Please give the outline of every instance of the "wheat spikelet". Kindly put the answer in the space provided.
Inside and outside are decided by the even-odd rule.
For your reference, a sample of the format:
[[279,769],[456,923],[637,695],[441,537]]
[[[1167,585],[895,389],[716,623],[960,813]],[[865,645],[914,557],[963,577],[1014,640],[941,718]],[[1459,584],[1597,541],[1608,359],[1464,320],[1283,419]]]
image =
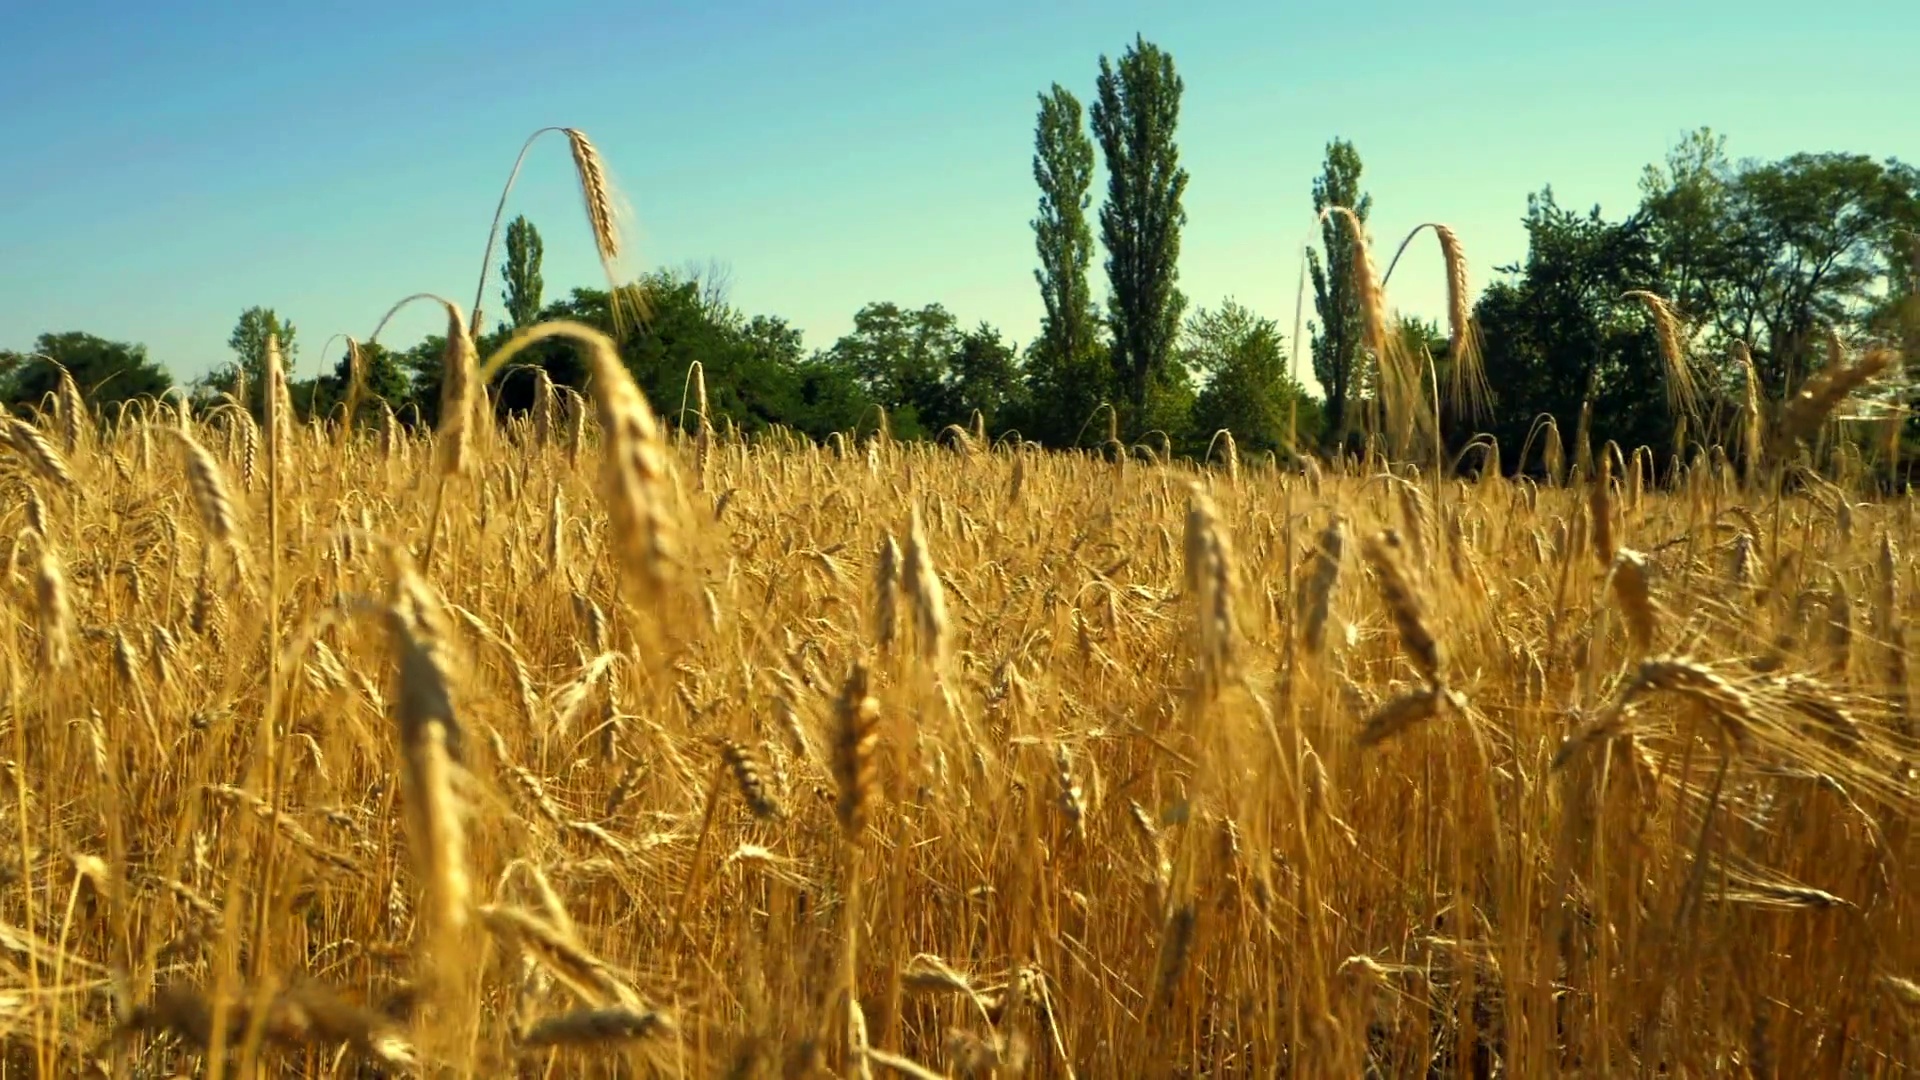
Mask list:
[[834,776],[839,792],[836,814],[848,839],[857,843],[865,828],[868,813],[876,797],[875,754],[880,716],[879,703],[869,693],[867,668],[856,662],[841,688],[836,706],[836,726],[832,761]]
[[1828,365],[1812,375],[1785,404],[1776,434],[1776,444],[1782,451],[1796,441],[1807,438],[1816,432],[1841,402],[1892,365],[1895,355],[1889,350],[1877,349],[1868,352],[1852,365],[1845,365],[1843,358],[1835,357]]
[[919,506],[915,504],[911,510],[901,572],[922,658],[938,667],[944,663],[948,648],[949,627],[943,585],[935,569]]
[[566,452],[569,467],[577,465],[579,455],[585,446],[586,438],[585,416],[586,412],[584,401],[568,387],[566,412],[567,426]]
[[1629,290],[1621,298],[1639,300],[1646,306],[1654,324],[1663,363],[1668,405],[1675,416],[1698,417],[1698,393],[1682,339],[1680,321],[1670,304],[1662,297],[1644,290]]
[[533,416],[534,432],[537,442],[542,446],[551,445],[555,433],[557,395],[553,381],[544,367],[536,367],[534,371],[535,382]]
[[744,801],[756,817],[777,819],[785,816],[785,811],[778,798],[775,787],[768,783],[767,766],[752,748],[731,740],[722,740],[721,749],[723,760],[733,776]]
[[38,629],[41,646],[40,658],[43,671],[51,672],[67,667],[72,658],[71,643],[74,631],[74,617],[70,600],[70,593],[63,565],[51,544],[42,540],[36,582]]
[[37,428],[19,419],[8,416],[0,433],[5,435],[5,441],[43,478],[58,487],[68,488],[73,486],[74,480],[67,462]]
[[1437,717],[1448,708],[1457,704],[1457,694],[1437,685],[1433,685],[1424,689],[1399,696],[1387,702],[1366,718],[1358,737],[1359,745],[1371,746],[1403,732],[1419,724]]
[[1619,548],[1612,562],[1611,585],[1614,597],[1620,608],[1635,648],[1643,651],[1650,647],[1657,624],[1656,615],[1649,588],[1646,556],[1629,548]]
[[1909,674],[1907,663],[1908,636],[1905,623],[1901,616],[1900,555],[1892,535],[1889,531],[1882,538],[1878,562],[1877,610],[1875,615],[1876,631],[1883,643],[1887,693],[1896,723],[1903,734],[1911,735],[1911,703],[1909,699]]
[[1895,1002],[1903,1008],[1911,1011],[1920,1012],[1920,982],[1890,974],[1881,974],[1878,980]]
[[71,374],[64,365],[56,365],[59,370],[57,393],[66,452],[71,455],[78,452],[83,438],[84,422],[88,415],[87,406]]
[[938,956],[923,953],[915,955],[901,972],[902,987],[911,993],[934,995],[948,994],[970,996],[975,994],[972,983],[964,974],[956,970]]
[[528,1048],[593,1045],[649,1039],[673,1033],[675,1028],[670,1018],[662,1012],[633,1010],[621,1007],[577,1010],[543,1019],[531,1026],[521,1038],[521,1044]]
[[384,399],[380,401],[381,409],[380,444],[382,459],[390,462],[401,447],[402,437],[397,417],[388,403]]
[[1302,640],[1310,653],[1318,653],[1324,646],[1326,626],[1329,618],[1331,599],[1337,585],[1345,542],[1346,523],[1344,516],[1336,513],[1320,535],[1316,544],[1312,574],[1303,585],[1298,604]]
[[1467,266],[1460,240],[1452,227],[1435,223],[1433,228],[1441,247],[1447,275],[1448,345],[1450,397],[1465,406],[1466,416],[1476,419],[1485,416],[1491,395],[1476,330],[1471,313],[1471,303]]
[[[200,1049],[241,1044],[256,1023],[269,1043],[288,1048],[344,1046],[364,1060],[383,1069],[409,1073],[419,1065],[416,1052],[387,1017],[346,1000],[331,989],[303,979],[266,997],[264,1012],[255,1017],[251,1003],[260,1000],[260,995],[245,991],[219,1000],[192,986],[177,983],[161,987],[149,1002],[132,1010],[115,1033],[116,1041],[140,1032],[173,1032]],[[223,1025],[216,1017],[224,1015]]]
[[1700,703],[1719,721],[1724,732],[1735,745],[1744,746],[1751,741],[1751,733],[1757,722],[1753,700],[1747,693],[1700,664],[1681,658],[1664,658],[1646,661],[1635,681],[1646,686],[1676,693]]
[[567,511],[563,492],[556,486],[549,509],[547,526],[544,532],[544,552],[546,563],[549,567],[559,567],[566,564],[568,549],[566,541],[567,523]]
[[1758,375],[1747,343],[1736,341],[1733,346],[1734,356],[1742,377],[1742,401],[1740,411],[1740,445],[1745,468],[1745,476],[1750,484],[1754,481],[1762,464],[1762,425],[1759,402],[1760,396]]
[[1085,836],[1086,803],[1082,786],[1074,771],[1072,761],[1065,744],[1057,744],[1055,748],[1055,777],[1059,791],[1059,804],[1063,814],[1067,818],[1072,835],[1083,840]]
[[1185,973],[1196,935],[1198,912],[1193,902],[1175,908],[1167,919],[1162,932],[1156,967],[1156,1002],[1170,1005],[1178,984]]
[[1829,662],[1829,671],[1836,675],[1844,675],[1851,665],[1853,634],[1852,605],[1844,581],[1836,574],[1827,607],[1827,631],[1825,643]]
[[344,408],[343,439],[350,437],[355,425],[365,392],[365,358],[358,342],[352,336],[348,336],[348,387]]
[[266,340],[265,359],[267,430],[267,452],[272,464],[284,473],[289,465],[292,417],[293,411],[281,347],[277,333],[269,333]]
[[1216,687],[1229,672],[1235,658],[1237,630],[1232,590],[1234,556],[1232,546],[1210,496],[1197,483],[1189,485],[1189,503],[1183,544],[1186,591],[1196,605],[1197,650],[1203,684]]
[[1549,484],[1559,483],[1566,475],[1566,466],[1564,445],[1557,423],[1549,419],[1545,426],[1545,440],[1543,448],[1543,461],[1547,474]]
[[1345,207],[1330,207],[1328,212],[1338,214],[1347,224],[1353,247],[1352,259],[1355,292],[1362,315],[1363,340],[1366,348],[1377,356],[1383,356],[1387,346],[1388,334],[1383,296],[1363,224],[1357,214]]
[[605,168],[598,150],[583,131],[575,128],[564,128],[567,137],[591,228],[596,251],[604,263],[610,265],[621,254],[621,243]]
[[495,757],[540,812],[542,816],[555,825],[563,823],[566,816],[548,793],[543,782],[529,770],[514,761],[504,739],[496,729],[488,724],[487,731]]
[[890,533],[883,537],[875,569],[875,611],[876,643],[883,653],[892,648],[898,632],[898,607],[903,556],[897,542]]
[[1381,594],[1398,631],[1403,650],[1430,686],[1443,685],[1444,650],[1427,622],[1423,605],[1401,555],[1403,547],[1396,533],[1388,530],[1367,538],[1363,546],[1363,553],[1378,577]]
[[604,442],[601,483],[617,556],[630,581],[639,583],[644,597],[658,599],[677,586],[680,570],[677,516],[671,504],[676,491],[660,428],[647,400],[624,367],[609,338],[581,327],[587,344]]
[[173,682],[171,662],[174,655],[178,650],[178,643],[173,633],[164,625],[156,624],[150,629],[148,654],[150,674],[158,685],[165,687]]
[[490,933],[522,951],[562,983],[574,997],[590,1008],[604,1008],[613,1005],[636,1007],[641,1004],[638,997],[604,961],[590,952],[561,926],[517,907],[496,904],[479,907],[478,914]]
[[1603,567],[1614,563],[1616,551],[1613,530],[1613,520],[1611,495],[1612,457],[1603,453],[1598,473],[1590,494],[1589,512],[1591,520],[1590,531],[1596,557]]
[[1860,747],[1866,740],[1865,728],[1849,712],[1830,688],[1807,676],[1795,672],[1773,677],[1771,684],[1788,707],[1808,719],[1849,747]]
[[238,432],[240,444],[241,471],[242,487],[250,492],[253,488],[258,471],[259,433],[250,415],[243,411],[235,411],[232,429]]
[[1422,577],[1429,564],[1429,520],[1423,495],[1414,483],[1394,484],[1403,530],[1401,537],[1405,542],[1411,569],[1416,578]]
[[36,488],[31,484],[22,483],[24,507],[28,529],[38,537],[46,537],[50,531],[46,504]]
[[1406,452],[1413,427],[1431,419],[1420,406],[1419,379],[1399,337],[1389,330],[1382,283],[1374,264],[1364,225],[1353,209],[1330,205],[1320,215],[1322,221],[1329,215],[1339,215],[1346,223],[1353,246],[1352,275],[1356,298],[1361,312],[1362,347],[1374,357],[1376,376],[1376,409],[1386,429],[1376,433],[1391,440],[1397,454]]
[[222,473],[212,456],[186,429],[169,428],[182,443],[189,486],[203,527],[211,544],[231,548],[237,546],[238,536],[232,504]]
[[449,301],[441,301],[447,313],[446,342],[442,357],[442,391],[436,449],[437,465],[440,475],[449,477],[464,474],[468,465],[477,390],[476,351],[458,306]]
[[697,360],[693,369],[697,410],[697,428],[695,445],[696,457],[696,475],[704,481],[713,433],[709,408],[709,401],[703,366]]
[[427,930],[422,942],[428,972],[449,994],[455,982],[460,945],[470,918],[472,890],[468,874],[462,806],[453,788],[462,738],[440,652],[446,634],[423,587],[410,570],[402,566],[396,576],[394,601],[387,614],[390,637],[398,659],[399,677],[396,711],[408,796],[408,816],[416,873],[425,890]]

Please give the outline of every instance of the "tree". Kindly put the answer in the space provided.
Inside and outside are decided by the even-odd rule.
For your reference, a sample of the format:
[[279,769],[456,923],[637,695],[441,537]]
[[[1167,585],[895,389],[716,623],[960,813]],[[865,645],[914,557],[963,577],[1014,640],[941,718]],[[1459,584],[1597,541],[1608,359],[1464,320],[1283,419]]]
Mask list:
[[536,322],[541,306],[543,283],[541,273],[543,246],[539,232],[522,214],[507,225],[505,240],[506,253],[501,272],[505,287],[502,296],[513,329],[518,329]]
[[1778,400],[1813,370],[1814,346],[1826,327],[1847,327],[1864,322],[1884,275],[1883,255],[1897,230],[1918,223],[1916,194],[1892,171],[1862,154],[1801,154],[1776,162],[1742,169],[1733,181],[1730,229],[1734,249],[1719,316],[1723,333],[1753,343],[1755,363],[1769,397]]
[[1183,87],[1170,55],[1138,36],[1115,68],[1103,54],[1091,118],[1108,172],[1108,196],[1100,212],[1101,238],[1110,255],[1105,263],[1111,289],[1108,319],[1113,341],[1110,366],[1136,418],[1149,414],[1149,395],[1169,384],[1165,377],[1186,301],[1177,288],[1180,231],[1186,220],[1182,202],[1189,175],[1179,166],[1175,132]]
[[61,366],[66,369],[89,406],[104,413],[126,400],[144,396],[158,397],[172,387],[172,380],[164,368],[149,359],[144,344],[109,341],[86,332],[41,333],[28,353],[0,351],[0,401],[9,406],[37,405],[49,394],[57,390]]
[[1694,321],[1711,321],[1721,305],[1720,292],[1726,281],[1732,255],[1729,232],[1733,172],[1725,153],[1725,139],[1703,126],[1685,137],[1669,151],[1664,165],[1648,165],[1642,174],[1642,208],[1654,246],[1657,278],[1648,285]]
[[1025,401],[1017,353],[1012,343],[1003,341],[999,331],[983,321],[974,328],[962,334],[955,350],[949,358],[949,395],[944,414],[934,419],[967,426],[975,410],[979,412],[988,431],[997,432]]
[[[380,401],[397,411],[410,399],[412,391],[411,381],[403,365],[402,357],[377,342],[360,344],[362,372],[362,396],[357,420],[366,421],[376,417]],[[350,353],[343,353],[332,373],[315,379],[310,409],[317,415],[325,415],[346,401],[351,383]],[[306,401],[304,397],[296,393],[295,401]]]
[[[1904,231],[1920,227],[1920,185],[1911,169],[1894,160],[1883,164],[1860,154],[1796,154],[1774,162],[1728,162],[1722,140],[1703,127],[1671,150],[1664,166],[1649,166],[1642,180],[1642,210],[1655,245],[1656,274],[1640,287],[1652,287],[1673,302],[1712,353],[1723,356],[1734,341],[1750,345],[1766,397],[1778,401],[1818,366],[1819,340],[1829,328],[1840,334],[1869,329],[1897,289],[1899,261],[1888,258]],[[1737,381],[1737,374],[1724,369],[1717,373],[1722,384]]]
[[[1312,367],[1324,394],[1327,434],[1335,440],[1344,440],[1349,430],[1349,405],[1358,399],[1365,383],[1366,359],[1363,350],[1363,316],[1354,276],[1354,249],[1349,229],[1338,217],[1329,216],[1321,223],[1324,255],[1310,249],[1307,255],[1317,318],[1311,325]],[[1362,162],[1352,143],[1337,138],[1327,145],[1322,174],[1311,185],[1316,214],[1331,206],[1346,206],[1364,223],[1370,214],[1371,197],[1360,190]]]
[[1107,380],[1088,279],[1093,256],[1093,236],[1087,220],[1094,161],[1094,147],[1084,128],[1080,102],[1068,91],[1055,83],[1050,92],[1040,95],[1032,173],[1040,190],[1038,215],[1032,222],[1040,265],[1035,271],[1044,307],[1041,334],[1030,347],[1027,360],[1028,389],[1035,408],[1027,419],[1028,436],[1058,445],[1069,441],[1104,397]]
[[297,354],[296,329],[292,323],[284,320],[273,309],[255,306],[242,312],[229,339],[229,346],[235,352],[236,361],[211,373],[204,380],[207,385],[233,388],[240,373],[244,373],[248,385],[246,406],[261,416],[260,404],[263,400],[268,336],[277,336],[284,370],[292,372]]
[[[1559,207],[1550,188],[1530,197],[1525,222],[1529,243],[1525,264],[1499,268],[1519,277],[1490,285],[1475,308],[1484,336],[1483,359],[1490,382],[1501,389],[1491,429],[1506,454],[1517,454],[1539,413],[1554,416],[1571,460],[1581,409],[1592,393],[1591,437],[1595,448],[1609,438],[1628,450],[1644,444],[1663,454],[1671,447],[1675,421],[1666,406],[1663,367],[1655,334],[1636,301],[1621,299],[1623,293],[1650,279],[1657,265],[1651,229],[1640,214],[1621,222],[1605,221],[1597,207],[1584,215]],[[1540,448],[1536,443],[1529,465],[1540,464]]]
[[791,426],[815,439],[824,440],[832,433],[850,431],[859,425],[873,404],[851,373],[834,362],[823,352],[801,362],[795,369],[798,397],[794,411],[789,420]]
[[955,317],[937,302],[911,312],[890,301],[867,304],[855,314],[853,331],[839,339],[829,350],[825,359],[848,372],[867,397],[887,409],[894,434],[906,439],[934,434],[945,422],[951,422],[947,382],[950,361],[963,341]]
[[806,354],[801,331],[778,316],[754,315],[740,327],[739,336],[758,362],[780,379],[786,388],[778,412],[777,421],[815,440],[825,440],[832,432],[852,430],[870,404],[849,373]]
[[1290,417],[1299,424],[1296,437],[1302,445],[1318,435],[1321,417],[1310,398],[1290,374],[1278,324],[1227,297],[1216,310],[1198,309],[1185,321],[1180,350],[1182,364],[1206,379],[1194,405],[1194,436],[1207,439],[1222,428],[1231,431],[1242,452],[1287,451]]

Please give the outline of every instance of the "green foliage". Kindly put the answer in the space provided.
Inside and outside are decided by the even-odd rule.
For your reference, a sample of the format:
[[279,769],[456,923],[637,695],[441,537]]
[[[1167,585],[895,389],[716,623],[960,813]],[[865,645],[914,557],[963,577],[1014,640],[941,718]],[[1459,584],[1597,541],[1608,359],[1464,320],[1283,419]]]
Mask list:
[[959,349],[963,338],[953,315],[937,302],[911,312],[890,301],[866,304],[854,317],[854,329],[834,343],[823,359],[848,373],[869,399],[887,409],[892,432],[903,439],[932,436],[948,421],[945,386],[950,359]]
[[9,407],[37,406],[58,387],[59,367],[67,369],[88,405],[103,412],[111,412],[120,402],[144,396],[157,397],[165,393],[173,383],[165,369],[148,358],[145,345],[111,341],[83,332],[42,333],[28,352],[0,351],[0,401]]
[[521,214],[508,223],[505,236],[505,258],[501,267],[501,275],[505,285],[502,296],[511,327],[517,330],[537,321],[540,312],[543,283],[541,272],[543,245],[537,229]]
[[269,336],[277,336],[284,370],[290,373],[294,370],[298,352],[296,328],[290,321],[282,319],[274,309],[254,306],[242,312],[229,339],[229,346],[235,354],[235,361],[212,372],[202,381],[205,387],[232,391],[235,387],[239,373],[245,372],[248,401],[243,403],[258,416],[263,415],[267,344]]
[[1113,340],[1110,360],[1117,386],[1138,418],[1146,421],[1150,395],[1160,395],[1159,412],[1180,380],[1166,375],[1186,301],[1177,286],[1181,228],[1186,220],[1182,202],[1189,176],[1179,164],[1175,135],[1183,86],[1170,55],[1138,35],[1116,67],[1103,55],[1090,120],[1107,165],[1108,193],[1100,212],[1101,238],[1109,253],[1106,268],[1110,284],[1108,321]]
[[1198,309],[1186,321],[1180,347],[1181,364],[1206,380],[1193,405],[1193,434],[1205,440],[1222,428],[1230,430],[1243,453],[1271,450],[1286,453],[1290,421],[1297,423],[1297,445],[1307,446],[1317,439],[1322,422],[1317,406],[1290,374],[1278,324],[1227,298],[1217,309]]
[[[615,337],[623,361],[665,424],[680,425],[685,400],[685,424],[692,429],[697,403],[691,380],[693,365],[698,361],[707,388],[710,418],[717,424],[728,419],[749,435],[779,425],[822,440],[832,431],[852,429],[869,403],[851,374],[806,356],[801,332],[777,316],[747,315],[730,304],[723,279],[714,272],[662,270],[622,288],[632,293],[621,305],[643,304],[647,317],[618,335],[607,290],[578,288],[541,311],[536,321],[563,319],[581,322]],[[517,356],[514,365],[496,377],[493,394],[502,413],[531,408],[535,384],[524,369],[542,367],[556,384],[587,392],[585,362],[571,343],[557,340],[535,344]],[[432,338],[408,358],[416,405],[427,422],[434,422],[439,391],[440,339]],[[484,346],[490,349],[504,342],[505,334]]]
[[[1590,387],[1594,398],[1591,433],[1595,448],[1609,438],[1628,450],[1643,444],[1663,453],[1670,449],[1674,421],[1666,408],[1662,363],[1655,334],[1636,303],[1620,296],[1648,280],[1657,265],[1654,238],[1641,217],[1609,223],[1596,208],[1584,216],[1557,206],[1550,188],[1530,198],[1527,219],[1528,253],[1515,281],[1498,282],[1488,288],[1475,310],[1484,338],[1483,355],[1488,378],[1499,391],[1492,426],[1511,467],[1537,413],[1550,413],[1558,422],[1569,460],[1573,459],[1578,418]],[[1536,446],[1531,467],[1540,464]]]
[[[929,438],[978,416],[994,437],[1011,430],[1050,446],[1096,445],[1107,436],[1102,405],[1114,404],[1125,439],[1197,454],[1224,427],[1246,453],[1286,450],[1290,422],[1300,444],[1343,445],[1374,391],[1347,225],[1329,218],[1306,261],[1314,292],[1310,361],[1326,401],[1314,402],[1295,378],[1277,324],[1230,299],[1188,315],[1177,275],[1187,176],[1174,141],[1184,86],[1168,53],[1138,35],[1116,63],[1103,56],[1089,108],[1058,83],[1038,95],[1031,168],[1039,192],[1033,232],[1043,312],[1038,335],[1021,350],[991,325],[964,326],[943,304],[869,303],[855,312],[852,330],[823,350],[809,350],[799,330],[778,316],[741,311],[720,268],[656,271],[611,291],[579,288],[543,305],[542,238],[525,216],[508,222],[501,274],[507,319],[476,343],[484,357],[521,327],[560,318],[603,330],[665,424],[692,424],[691,370],[700,365],[711,419],[751,434],[781,427],[815,439],[872,425],[880,406],[900,439]],[[1676,441],[1659,344],[1645,306],[1622,295],[1645,289],[1677,307],[1706,412],[1696,438],[1723,438],[1741,392],[1739,372],[1725,359],[1735,341],[1751,347],[1770,412],[1824,361],[1824,337],[1887,342],[1920,356],[1920,169],[1851,153],[1798,153],[1773,161],[1729,161],[1722,137],[1701,127],[1642,173],[1639,207],[1622,221],[1560,208],[1548,187],[1527,202],[1528,254],[1481,295],[1474,312],[1496,410],[1489,421],[1442,413],[1442,428],[1453,449],[1482,428],[1499,438],[1509,466],[1538,415],[1552,414],[1570,445],[1589,402],[1592,439],[1667,451]],[[41,335],[36,350],[59,360],[97,407],[168,389],[167,375],[137,346],[71,332]],[[434,334],[404,349],[365,345],[367,408],[385,399],[406,423],[437,424],[445,338]],[[243,311],[229,338],[234,360],[200,380],[202,394],[231,388],[244,372],[250,407],[260,413],[268,335],[278,334],[290,375],[298,352],[295,328],[270,307]],[[537,368],[559,385],[589,393],[578,347],[558,338],[529,347],[495,377],[489,396],[502,414],[531,408]],[[1347,206],[1365,223],[1372,209],[1357,149],[1333,138],[1310,188],[1315,211]],[[1436,321],[1396,314],[1394,332],[1419,370],[1422,411],[1432,407],[1433,380],[1449,386],[1455,360]],[[15,406],[53,391],[58,369],[28,352],[0,352],[0,399]],[[344,356],[325,374],[290,386],[297,409],[332,416],[348,392]],[[1109,289],[1102,312],[1087,280],[1096,249],[1088,218],[1097,149],[1107,168],[1099,225]],[[613,318],[614,301],[641,320]]]
[[[1321,223],[1323,253],[1309,249],[1307,256],[1317,318],[1311,323],[1313,372],[1325,395],[1325,431],[1336,440],[1344,440],[1351,425],[1350,405],[1366,393],[1368,362],[1363,350],[1363,316],[1354,277],[1354,249],[1348,225],[1337,217],[1330,216]],[[1347,206],[1364,223],[1370,214],[1372,198],[1360,190],[1362,162],[1352,143],[1337,138],[1328,144],[1322,173],[1312,184],[1313,207],[1318,214],[1330,206]]]
[[963,333],[956,349],[949,357],[946,389],[938,419],[967,426],[977,410],[988,432],[997,434],[1009,419],[1022,414],[1027,400],[1017,353],[1012,343],[1003,340],[1000,332],[983,321],[973,329]]
[[[362,398],[356,422],[371,423],[378,417],[379,403],[383,401],[398,412],[410,398],[413,387],[401,357],[378,342],[360,345],[362,364]],[[348,396],[351,378],[350,355],[344,352],[331,373],[291,384],[289,389],[297,408],[303,408],[313,415],[333,416],[336,410],[344,405]]]
[[1035,406],[1021,419],[1024,435],[1054,446],[1072,443],[1090,413],[1108,396],[1108,360],[1099,337],[1098,316],[1091,297],[1088,275],[1093,257],[1093,237],[1087,219],[1095,149],[1084,128],[1080,102],[1057,83],[1042,96],[1036,128],[1033,173],[1040,192],[1038,215],[1032,222],[1040,265],[1034,273],[1040,288],[1044,310],[1040,336],[1030,345],[1026,359],[1028,395]]
[[1657,250],[1657,286],[1704,335],[1706,350],[1721,357],[1734,340],[1749,343],[1766,397],[1778,401],[1819,364],[1826,329],[1867,328],[1898,289],[1900,259],[1894,255],[1920,226],[1920,179],[1911,167],[1858,154],[1800,152],[1774,162],[1728,162],[1720,139],[1703,127],[1672,150],[1664,166],[1649,166],[1642,180],[1643,210]]

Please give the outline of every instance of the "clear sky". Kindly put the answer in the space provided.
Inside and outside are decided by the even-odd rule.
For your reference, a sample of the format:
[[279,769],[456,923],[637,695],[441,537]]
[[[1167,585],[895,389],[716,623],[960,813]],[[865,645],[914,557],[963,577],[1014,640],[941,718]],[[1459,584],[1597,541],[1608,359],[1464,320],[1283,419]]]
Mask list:
[[[986,319],[1023,344],[1037,329],[1031,161],[1036,94],[1056,80],[1090,102],[1100,54],[1117,57],[1139,31],[1171,52],[1186,86],[1178,135],[1190,182],[1180,282],[1194,305],[1231,295],[1292,328],[1301,244],[1313,233],[1309,187],[1329,137],[1351,138],[1362,154],[1382,263],[1408,228],[1435,219],[1459,229],[1478,284],[1525,252],[1520,222],[1527,194],[1550,182],[1564,205],[1629,210],[1641,167],[1703,123],[1727,135],[1735,158],[1834,149],[1920,160],[1920,4],[1909,0],[1676,0],[1298,4],[1278,0],[799,4],[594,2],[377,4],[363,0],[256,3],[0,0],[0,348],[26,348],[41,331],[81,330],[143,343],[183,381],[227,358],[226,337],[245,306],[274,306],[300,328],[302,376],[332,365],[344,346],[319,347],[336,332],[365,337],[393,300],[427,290],[470,304],[493,203],[522,139],[540,125],[576,125],[595,139],[638,219],[628,271],[717,260],[730,268],[739,306],[789,318],[813,347],[831,344],[866,301],[942,302],[966,324]],[[526,213],[543,231],[548,299],[600,279],[562,139],[537,146],[507,211]],[[1433,318],[1443,312],[1439,258],[1430,238],[1418,242],[1388,290],[1392,302]],[[439,325],[423,307],[382,336],[402,346]],[[489,285],[489,324],[503,307]]]

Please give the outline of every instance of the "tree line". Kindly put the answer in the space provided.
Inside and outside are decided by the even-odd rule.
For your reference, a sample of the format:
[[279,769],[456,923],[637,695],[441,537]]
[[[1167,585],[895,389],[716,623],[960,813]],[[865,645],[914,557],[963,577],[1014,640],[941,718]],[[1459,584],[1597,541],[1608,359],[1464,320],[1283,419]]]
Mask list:
[[[1313,298],[1306,360],[1322,393],[1314,398],[1297,379],[1279,323],[1229,297],[1191,309],[1178,275],[1187,182],[1176,139],[1184,84],[1168,52],[1139,36],[1115,61],[1101,55],[1089,106],[1057,82],[1038,96],[1032,167],[1038,198],[1032,225],[1043,320],[1024,347],[985,322],[970,324],[944,306],[875,301],[855,312],[852,330],[824,348],[809,348],[785,318],[738,308],[719,269],[659,270],[621,287],[623,306],[646,313],[635,325],[613,318],[616,296],[601,288],[545,296],[540,232],[523,216],[508,223],[501,273],[503,318],[476,343],[485,354],[521,327],[550,319],[577,319],[615,336],[624,361],[661,412],[672,415],[698,362],[714,420],[751,434],[781,427],[816,439],[885,421],[896,438],[934,438],[955,425],[1062,447],[1098,445],[1111,437],[1157,440],[1181,453],[1202,453],[1218,430],[1231,430],[1242,452],[1356,448],[1381,389],[1365,326],[1367,267],[1334,207],[1363,227],[1373,212],[1357,147],[1334,138],[1307,190],[1324,230],[1305,258]],[[1456,451],[1480,431],[1520,447],[1545,415],[1626,447],[1672,448],[1714,434],[1741,399],[1745,349],[1763,400],[1779,403],[1835,356],[1872,339],[1920,356],[1920,169],[1851,152],[1798,153],[1773,161],[1730,161],[1720,136],[1701,128],[1642,173],[1639,203],[1619,218],[1561,206],[1549,185],[1526,200],[1527,249],[1463,312],[1473,331],[1463,339],[1419,318],[1396,316],[1390,335],[1438,387],[1458,366],[1477,360],[1492,391],[1487,400],[1446,401],[1445,440]],[[43,334],[29,351],[0,352],[0,401],[36,404],[66,369],[98,407],[168,391],[173,381],[140,345],[67,332]],[[431,336],[404,349],[363,345],[363,402],[412,424],[436,421],[443,337]],[[187,389],[203,400],[225,392],[257,409],[269,334],[294,362],[304,341],[280,312],[257,306],[241,313],[229,342],[234,358]],[[497,376],[490,397],[503,412],[532,407],[537,367],[558,385],[580,387],[585,366],[569,344],[538,344]],[[329,372],[292,385],[297,410],[335,415],[349,396],[346,356]],[[1708,407],[1688,413],[1669,400],[1662,349],[1684,351]],[[1872,418],[1902,425],[1911,396],[1897,381]],[[1092,286],[1098,257],[1106,290],[1097,300]],[[1664,326],[1649,293],[1677,317]],[[1398,238],[1378,238],[1380,258]]]

